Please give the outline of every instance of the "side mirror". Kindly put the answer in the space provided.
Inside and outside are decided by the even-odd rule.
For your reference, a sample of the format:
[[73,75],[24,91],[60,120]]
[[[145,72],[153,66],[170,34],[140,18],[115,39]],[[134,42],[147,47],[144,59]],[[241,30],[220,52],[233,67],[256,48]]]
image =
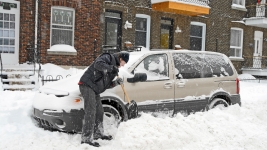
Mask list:
[[134,77],[132,78],[127,78],[127,82],[132,83],[139,82],[143,82],[147,80],[147,76],[146,73],[138,73],[134,74]]

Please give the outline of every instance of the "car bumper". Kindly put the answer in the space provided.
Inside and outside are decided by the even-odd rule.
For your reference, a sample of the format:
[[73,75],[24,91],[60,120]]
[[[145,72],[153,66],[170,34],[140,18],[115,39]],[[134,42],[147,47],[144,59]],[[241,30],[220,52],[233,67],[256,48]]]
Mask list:
[[234,105],[235,104],[239,104],[241,107],[241,99],[240,95],[232,95],[231,98],[231,104]]
[[39,124],[41,126],[44,128],[47,128],[62,131],[67,132],[71,132],[80,133],[82,130],[82,121],[84,116],[84,112],[83,109],[77,110],[72,110],[69,112],[62,111],[46,110],[41,110],[34,108],[33,111],[33,117]]

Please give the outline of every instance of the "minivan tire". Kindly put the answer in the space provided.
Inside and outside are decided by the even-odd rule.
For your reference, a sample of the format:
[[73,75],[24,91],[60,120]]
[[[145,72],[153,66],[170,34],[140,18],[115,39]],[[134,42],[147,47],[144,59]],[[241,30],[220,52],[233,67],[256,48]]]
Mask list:
[[218,98],[216,98],[212,100],[208,107],[209,107],[209,109],[217,108],[222,109],[228,107],[229,105],[224,99]]
[[109,121],[113,121],[115,122],[110,122],[108,123],[113,124],[117,126],[118,126],[121,121],[122,121],[122,116],[121,118],[120,114],[116,108],[110,105],[104,104],[102,105],[104,110],[104,115],[108,117],[109,119]]

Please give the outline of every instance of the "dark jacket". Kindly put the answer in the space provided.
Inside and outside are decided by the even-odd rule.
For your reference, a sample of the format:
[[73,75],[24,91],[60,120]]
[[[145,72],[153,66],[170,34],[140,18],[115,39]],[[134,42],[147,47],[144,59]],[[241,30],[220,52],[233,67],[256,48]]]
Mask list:
[[98,58],[95,59],[95,60],[88,68],[80,79],[79,85],[80,83],[84,84],[88,86],[92,89],[93,89],[96,94],[99,94],[103,92],[107,89],[113,87],[114,87],[114,83],[111,81],[118,75],[113,73],[112,74],[113,68],[113,66],[117,66],[117,68],[120,64],[119,59],[117,54],[102,53]]

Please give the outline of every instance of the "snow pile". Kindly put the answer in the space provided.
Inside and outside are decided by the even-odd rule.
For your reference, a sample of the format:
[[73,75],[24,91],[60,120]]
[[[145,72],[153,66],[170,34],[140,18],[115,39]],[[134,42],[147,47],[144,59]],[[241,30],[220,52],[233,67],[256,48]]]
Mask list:
[[198,112],[186,117],[179,114],[171,118],[164,114],[154,117],[152,115],[143,113],[139,118],[130,120],[126,122],[122,122],[118,129],[105,123],[105,133],[114,136],[114,140],[110,141],[97,140],[101,144],[101,148],[95,148],[88,145],[80,144],[81,138],[80,134],[69,134],[58,132],[54,132],[46,131],[35,126],[30,117],[32,109],[31,106],[33,101],[34,91],[0,91],[0,144],[0,149],[22,149],[33,150],[38,149],[42,150],[49,149],[64,149],[68,150],[79,149],[121,150],[125,149],[130,150],[143,149],[160,150],[164,149],[173,150],[179,149],[184,150],[192,149],[203,150],[222,150],[229,149],[242,150],[246,149],[261,150],[265,150],[267,146],[267,128],[266,124],[267,120],[267,95],[266,91],[267,83],[260,83],[244,82],[240,81],[241,91],[242,107],[235,105],[223,110],[218,109],[214,109],[207,112]]
[[256,78],[250,74],[241,74],[238,76],[239,80],[255,80]]
[[68,69],[65,69],[56,65],[49,63],[42,65],[42,69],[45,71],[43,73],[44,77],[51,76],[55,79],[58,78],[62,79],[61,78],[61,77],[65,78],[71,76],[71,75],[79,73],[79,72],[83,70],[81,69],[72,68]]

